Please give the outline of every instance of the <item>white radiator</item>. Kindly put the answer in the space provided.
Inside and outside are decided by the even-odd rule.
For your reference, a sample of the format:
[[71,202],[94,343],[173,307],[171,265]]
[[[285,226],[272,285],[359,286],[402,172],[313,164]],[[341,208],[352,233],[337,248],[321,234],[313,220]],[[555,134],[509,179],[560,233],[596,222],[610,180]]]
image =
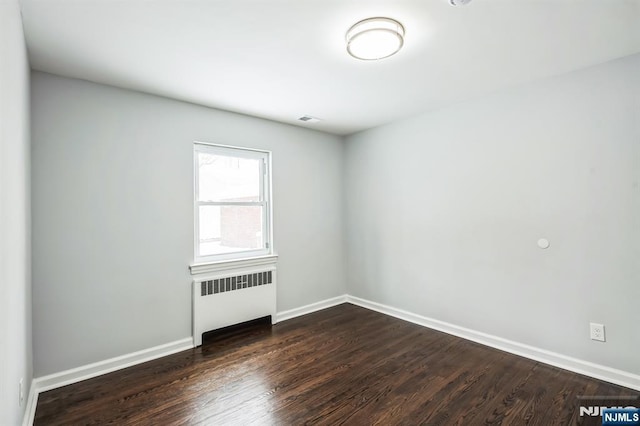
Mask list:
[[205,277],[196,279],[193,283],[193,330],[194,346],[200,346],[202,342],[202,333],[270,315],[273,324],[276,319],[276,265],[262,266],[254,268],[244,268],[240,270],[228,270],[209,274]]

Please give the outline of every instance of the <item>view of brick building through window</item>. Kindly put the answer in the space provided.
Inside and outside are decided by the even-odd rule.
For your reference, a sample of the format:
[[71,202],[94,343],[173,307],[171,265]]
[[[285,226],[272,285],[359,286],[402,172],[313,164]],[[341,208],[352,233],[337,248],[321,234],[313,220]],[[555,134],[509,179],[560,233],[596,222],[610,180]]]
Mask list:
[[[220,223],[220,246],[236,248],[250,248],[254,249],[262,246],[262,213],[260,207],[248,206],[221,206]],[[251,197],[231,199],[226,201],[235,201],[239,202],[250,201]]]

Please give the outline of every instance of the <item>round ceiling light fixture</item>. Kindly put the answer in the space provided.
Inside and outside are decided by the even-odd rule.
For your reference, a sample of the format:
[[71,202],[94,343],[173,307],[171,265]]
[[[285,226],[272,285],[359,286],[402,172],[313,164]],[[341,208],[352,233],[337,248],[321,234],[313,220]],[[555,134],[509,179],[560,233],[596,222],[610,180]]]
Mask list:
[[380,17],[366,19],[358,22],[349,29],[346,34],[347,50],[349,54],[355,58],[363,60],[377,60],[386,58],[391,56],[398,52],[402,47],[404,43],[405,29],[402,24],[395,20],[390,18]]

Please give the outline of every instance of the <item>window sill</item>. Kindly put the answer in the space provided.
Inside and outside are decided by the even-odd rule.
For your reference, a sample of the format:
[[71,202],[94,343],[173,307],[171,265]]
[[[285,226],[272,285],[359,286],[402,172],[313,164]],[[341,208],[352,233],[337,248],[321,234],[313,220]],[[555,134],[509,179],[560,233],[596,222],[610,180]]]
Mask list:
[[220,261],[195,264],[190,265],[190,269],[191,275],[196,275],[200,274],[217,272],[232,269],[252,267],[267,265],[272,265],[277,261],[278,255],[274,254],[269,255],[255,257]]

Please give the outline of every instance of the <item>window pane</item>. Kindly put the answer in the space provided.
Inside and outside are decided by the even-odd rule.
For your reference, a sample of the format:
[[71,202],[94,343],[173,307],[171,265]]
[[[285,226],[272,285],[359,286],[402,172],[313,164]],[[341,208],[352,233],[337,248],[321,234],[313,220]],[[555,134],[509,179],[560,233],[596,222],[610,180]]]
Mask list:
[[198,152],[199,182],[198,201],[214,201],[218,202],[233,201],[260,201],[260,160],[218,155],[208,153]]
[[243,251],[264,248],[263,235],[262,206],[199,206],[200,228],[199,242],[200,256],[205,256]]

